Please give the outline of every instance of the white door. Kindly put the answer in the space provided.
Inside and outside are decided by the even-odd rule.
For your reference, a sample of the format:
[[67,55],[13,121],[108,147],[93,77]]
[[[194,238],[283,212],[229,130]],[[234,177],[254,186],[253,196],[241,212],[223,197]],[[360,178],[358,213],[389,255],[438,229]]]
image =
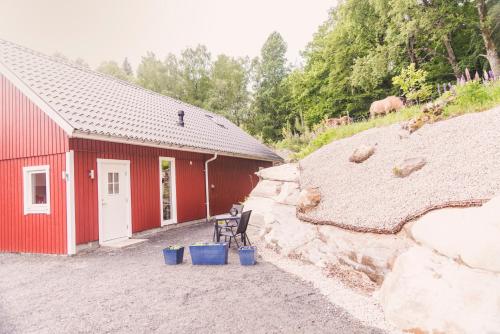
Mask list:
[[118,160],[98,159],[98,185],[99,229],[99,242],[102,243],[113,240],[122,239],[131,237],[131,206],[130,183],[130,161],[126,160]]
[[161,226],[177,223],[176,206],[176,186],[175,159],[169,158],[160,157],[160,197],[161,219]]

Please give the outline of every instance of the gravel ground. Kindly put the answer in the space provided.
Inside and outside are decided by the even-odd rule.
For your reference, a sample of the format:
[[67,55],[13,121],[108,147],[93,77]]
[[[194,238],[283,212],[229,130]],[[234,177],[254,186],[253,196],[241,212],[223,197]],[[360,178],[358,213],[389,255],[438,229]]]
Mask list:
[[341,307],[331,303],[312,285],[262,260],[254,267],[241,267],[236,252],[232,250],[228,266],[194,266],[190,265],[189,254],[185,254],[185,264],[178,266],[164,266],[161,250],[167,244],[188,244],[197,241],[210,239],[212,226],[198,225],[159,233],[152,236],[148,242],[120,250],[100,249],[72,257],[8,254],[0,254],[0,333],[221,333],[386,333],[379,329],[365,325]]
[[[408,218],[428,208],[451,201],[462,201],[490,199],[500,190],[500,106],[487,112],[465,115],[425,126],[406,138],[400,138],[400,125],[372,129],[325,146],[301,161],[301,186],[319,186],[322,196],[322,200],[318,207],[306,214],[304,218],[360,231],[391,233],[397,232]],[[415,157],[424,157],[428,162],[422,169],[405,178],[400,178],[393,176],[392,170],[398,161]],[[361,164],[350,163],[348,160],[353,151],[362,144],[377,146],[373,156]]]

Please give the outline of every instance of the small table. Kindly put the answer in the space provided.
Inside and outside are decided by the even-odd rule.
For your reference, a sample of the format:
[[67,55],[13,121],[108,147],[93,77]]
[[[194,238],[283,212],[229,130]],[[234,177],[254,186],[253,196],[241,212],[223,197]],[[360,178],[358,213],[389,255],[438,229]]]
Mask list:
[[[241,217],[241,214],[234,216],[228,213],[225,214],[217,215],[210,218],[214,221],[214,234],[213,239],[217,241],[218,242],[220,242],[220,238],[219,229],[224,228],[232,228],[236,227]],[[222,221],[226,224],[221,226],[218,223]]]

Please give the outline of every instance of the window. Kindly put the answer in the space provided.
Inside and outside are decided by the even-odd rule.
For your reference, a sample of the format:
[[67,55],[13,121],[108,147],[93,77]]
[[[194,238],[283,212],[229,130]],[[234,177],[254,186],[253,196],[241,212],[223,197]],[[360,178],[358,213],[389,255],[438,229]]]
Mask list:
[[49,166],[33,166],[29,167],[23,167],[24,199],[24,214],[50,214],[50,187]]
[[115,194],[119,194],[119,173],[113,172],[109,172],[108,175],[108,194],[111,195]]

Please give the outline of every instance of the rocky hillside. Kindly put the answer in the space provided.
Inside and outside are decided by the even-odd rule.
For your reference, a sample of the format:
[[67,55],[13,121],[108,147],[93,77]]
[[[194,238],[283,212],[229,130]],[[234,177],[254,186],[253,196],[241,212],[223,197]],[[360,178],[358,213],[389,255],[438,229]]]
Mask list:
[[274,250],[283,257],[313,264],[323,269],[329,278],[334,277],[350,288],[372,295],[384,312],[385,319],[405,332],[420,333],[491,333],[500,328],[500,221],[500,143],[500,107],[487,112],[467,115],[425,126],[411,134],[401,131],[401,125],[370,130],[326,146],[298,164],[288,164],[263,170],[258,173],[261,180],[245,203],[245,209],[253,210],[251,220],[265,246]]
[[426,125],[412,134],[402,129],[400,124],[382,128],[375,128],[325,146],[301,161],[301,187],[318,187],[321,194],[321,203],[301,216],[303,220],[317,223],[334,225],[357,231],[384,233],[396,233],[407,222],[433,209],[451,206],[464,206],[479,205],[500,191],[500,107],[485,112],[465,115],[444,121]]

